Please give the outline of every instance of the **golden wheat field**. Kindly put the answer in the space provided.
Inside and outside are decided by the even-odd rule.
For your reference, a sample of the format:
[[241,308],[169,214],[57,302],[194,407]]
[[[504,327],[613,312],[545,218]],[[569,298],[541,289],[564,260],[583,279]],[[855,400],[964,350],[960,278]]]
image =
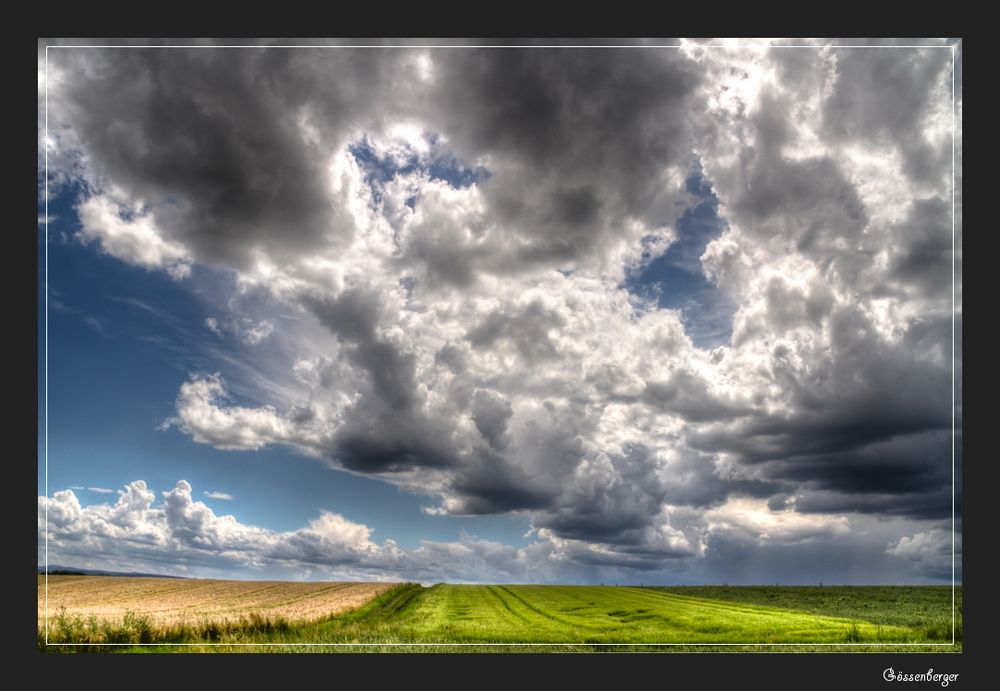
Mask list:
[[[341,612],[359,607],[397,585],[393,583],[247,581],[97,576],[51,575],[48,579],[48,614],[50,621],[62,614],[103,621],[120,621],[127,612],[144,615],[156,626],[170,626],[210,621],[219,623],[241,621],[254,614],[266,620],[281,619],[291,624],[314,621]],[[38,577],[38,624],[42,626],[46,612],[44,575]]]

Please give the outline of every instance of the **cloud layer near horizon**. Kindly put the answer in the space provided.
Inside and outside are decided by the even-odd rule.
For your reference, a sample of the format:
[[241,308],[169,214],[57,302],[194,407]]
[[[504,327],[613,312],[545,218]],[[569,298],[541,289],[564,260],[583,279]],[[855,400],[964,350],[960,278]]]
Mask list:
[[[772,510],[764,500],[732,499],[699,516],[689,512],[665,513],[657,517],[653,535],[647,536],[654,549],[634,549],[626,555],[584,541],[561,538],[548,529],[539,529],[537,539],[520,548],[468,534],[453,542],[424,540],[414,549],[401,548],[394,540],[375,541],[372,528],[326,510],[300,529],[281,532],[243,523],[231,515],[220,515],[195,497],[191,484],[183,480],[158,495],[139,479],[121,488],[114,503],[82,505],[72,489],[56,491],[51,498],[39,497],[38,533],[47,533],[52,564],[69,562],[82,567],[115,568],[192,576],[287,577],[310,579],[517,582],[569,582],[708,581],[751,582],[762,579],[761,560],[751,560],[757,568],[732,564],[745,560],[748,547],[788,565],[806,555],[818,561],[814,572],[798,571],[798,579],[823,578],[833,553],[849,549],[858,560],[849,579],[871,582],[883,569],[896,563],[911,565],[926,579],[950,576],[951,534],[932,527],[912,535],[902,534],[913,527],[903,521],[856,520],[854,526],[846,517],[799,513],[792,509]],[[700,538],[693,544],[670,520],[701,523]],[[663,574],[661,562],[665,553],[673,557],[676,565]],[[695,567],[682,557],[700,557]]]
[[[537,540],[525,549],[474,541],[459,543],[485,561],[460,578],[516,577],[533,569],[553,580],[589,568],[652,570],[711,559],[710,551],[786,546],[873,550],[941,578],[940,547],[952,513],[952,366],[952,269],[951,50],[721,49],[686,43],[682,49],[526,50],[61,50],[49,55],[50,162],[58,179],[81,183],[79,240],[127,263],[191,282],[202,269],[230,276],[232,291],[218,305],[257,304],[254,316],[222,313],[204,324],[222,340],[228,333],[282,365],[255,397],[233,400],[229,373],[194,372],[179,387],[173,425],[196,442],[227,450],[286,445],[345,471],[374,476],[430,498],[429,513],[460,515],[528,515]],[[183,561],[201,549],[246,564],[298,564],[421,578],[441,575],[439,545],[408,551],[369,541],[369,529],[330,513],[295,533],[275,533],[218,518],[179,483],[157,510],[150,492],[133,483],[118,504],[81,507],[70,491],[45,500],[59,543],[103,548],[116,538]],[[695,346],[679,313],[628,291],[624,284],[676,240],[678,219],[702,202],[684,186],[698,166],[717,198],[727,229],[700,256],[704,274],[736,304],[730,344],[710,350]]]

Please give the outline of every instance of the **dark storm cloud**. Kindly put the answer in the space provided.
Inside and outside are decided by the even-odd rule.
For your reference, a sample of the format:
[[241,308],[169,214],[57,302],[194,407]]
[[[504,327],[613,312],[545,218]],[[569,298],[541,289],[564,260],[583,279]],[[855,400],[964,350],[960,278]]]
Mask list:
[[540,486],[529,477],[524,470],[511,464],[499,455],[487,451],[475,455],[474,460],[467,463],[460,476],[450,483],[449,488],[458,502],[449,512],[457,514],[483,515],[530,509],[543,509],[551,505],[558,493]]
[[649,219],[650,206],[663,192],[662,171],[686,166],[690,156],[690,137],[696,108],[699,68],[668,50],[595,51],[566,49],[523,51],[444,51],[435,55],[436,79],[441,86],[434,94],[440,101],[439,121],[464,159],[489,155],[493,177],[484,189],[493,218],[519,235],[519,249],[498,267],[512,272],[542,262],[570,265],[599,248],[625,216],[634,215],[656,226],[671,222],[673,212]]
[[925,432],[921,429],[908,433],[900,430],[896,419],[872,420],[858,415],[835,423],[828,420],[807,425],[802,419],[774,425],[738,428],[724,442],[705,444],[703,438],[693,437],[691,443],[705,450],[727,450],[749,467],[749,477],[770,483],[772,487],[799,487],[803,497],[794,505],[800,511],[835,513],[852,512],[896,514],[918,517],[940,517],[950,514],[951,470],[949,462],[950,431]]
[[[943,519],[952,514],[953,481],[950,461],[952,440],[950,430],[908,435],[869,445],[847,453],[822,454],[765,463],[761,467],[761,474],[766,477],[792,483],[798,493],[794,500],[795,509],[803,512],[836,513],[852,512],[911,517],[919,519]],[[957,508],[961,510],[961,442],[958,438],[954,487]],[[775,507],[787,507],[788,496],[777,495],[771,499]]]
[[951,424],[950,396],[951,368],[927,358],[935,353],[927,343],[927,351],[886,342],[863,314],[851,308],[839,308],[829,316],[830,352],[807,372],[795,370],[785,359],[786,353],[779,348],[772,353],[772,365],[775,376],[790,392],[795,407],[786,415],[756,416],[727,425],[717,425],[692,432],[688,438],[695,447],[708,451],[732,450],[747,462],[755,463],[801,456],[848,451],[893,437],[949,428]]
[[884,493],[907,493],[928,491],[950,485],[951,468],[947,465],[939,462],[940,458],[950,456],[951,435],[949,431],[927,432],[893,438],[888,441],[870,445],[849,453],[833,453],[808,457],[795,457],[769,463],[767,473],[805,483],[809,486],[855,494]]
[[[850,349],[835,360],[839,365],[861,373],[865,384],[825,391],[819,384],[833,373],[818,371],[814,382],[795,381],[797,412],[787,416],[753,417],[728,425],[717,425],[688,434],[689,443],[703,451],[731,453],[750,468],[752,477],[806,488],[796,508],[803,511],[880,513],[939,518],[950,513],[951,468],[948,460],[951,446],[950,370],[907,357],[900,351],[867,350],[874,343],[854,338],[840,345]],[[858,321],[849,320],[850,332],[856,337]]]
[[334,443],[328,452],[330,457],[349,470],[366,473],[394,473],[420,468],[457,467],[459,462],[453,450],[436,435],[438,431],[422,420],[393,417],[391,413],[371,410],[366,406],[360,406],[349,412],[334,438]]
[[837,492],[804,490],[794,505],[796,510],[806,513],[838,514],[849,513],[872,514],[886,516],[898,516],[917,519],[941,519],[950,518],[952,511],[952,497],[950,472],[940,484],[910,492],[895,489],[889,493],[882,494],[869,490],[862,494],[856,494]]
[[412,407],[417,399],[417,383],[415,373],[415,358],[413,354],[401,352],[399,347],[380,338],[376,331],[382,306],[377,295],[356,290],[350,290],[333,299],[320,300],[305,297],[304,302],[313,312],[322,324],[350,345],[348,355],[356,364],[368,373],[374,394],[391,410],[403,411]]
[[647,382],[641,399],[650,406],[675,413],[692,422],[704,422],[737,418],[747,415],[751,412],[751,408],[733,403],[712,395],[709,391],[704,380],[687,372],[681,371],[675,374],[672,379],[666,382]]
[[321,324],[338,336],[345,347],[346,357],[366,373],[370,387],[370,395],[363,398],[348,410],[329,447],[324,448],[324,454],[351,470],[375,473],[404,471],[420,467],[432,468],[459,465],[458,452],[449,444],[441,422],[431,420],[418,408],[422,399],[416,377],[415,356],[381,337],[377,331],[384,307],[377,294],[360,290],[348,290],[333,298],[304,297],[303,302],[316,316]]
[[880,407],[877,401],[872,401],[869,407],[859,410],[833,411],[829,414],[820,416],[798,416],[787,418],[762,418],[725,428],[690,433],[689,440],[695,447],[707,451],[734,451],[746,462],[755,463],[855,450],[868,444],[900,435],[919,433],[929,427],[945,428],[950,426],[950,418],[909,417],[905,411],[898,412]]
[[510,442],[510,436],[507,432],[508,423],[513,413],[510,403],[501,396],[493,392],[482,390],[477,390],[474,395],[470,411],[472,419],[480,433],[490,446],[495,449],[502,449],[508,446]]
[[[525,167],[564,185],[554,190],[545,211],[570,224],[586,224],[597,212],[600,194],[612,205],[623,203],[632,211],[640,211],[656,192],[653,188],[660,167],[685,161],[690,152],[686,138],[692,115],[689,111],[699,79],[698,66],[676,58],[675,50],[613,50],[599,51],[566,49],[523,51],[454,51],[434,55],[439,69],[445,129],[454,136],[459,151],[466,155],[485,150],[504,158],[520,159]],[[600,180],[600,187],[586,185]]]
[[939,198],[915,201],[908,216],[900,225],[897,232],[904,249],[896,255],[890,266],[890,277],[908,286],[913,286],[922,296],[942,298],[941,287],[949,285],[951,280],[952,262],[951,211],[950,204]]
[[779,481],[768,481],[756,479],[729,478],[719,474],[716,468],[713,456],[685,449],[668,466],[668,472],[663,482],[666,502],[672,505],[702,508],[716,505],[723,502],[731,495],[747,496],[757,498],[766,498],[771,497],[782,491],[783,483]]
[[559,535],[570,539],[605,541],[626,545],[640,541],[640,532],[658,512],[667,490],[650,460],[650,450],[638,446],[630,449],[626,455],[609,457],[607,463],[599,465],[564,490],[558,504],[535,521],[537,527],[550,529]]
[[[53,67],[67,70],[58,104],[53,105],[52,120],[71,123],[99,175],[147,202],[166,206],[162,214],[169,229],[204,260],[243,267],[249,260],[248,251],[259,245],[272,256],[318,249],[326,234],[349,235],[351,231],[331,204],[323,161],[315,147],[301,137],[299,120],[321,113],[318,123],[325,136],[339,136],[336,125],[348,123],[360,104],[367,103],[387,59],[327,50],[319,61],[298,50],[96,50],[53,53]],[[344,76],[335,89],[321,78],[323,66]]]
[[602,567],[601,573],[607,573],[607,567],[616,567],[621,570],[622,579],[627,582],[633,582],[635,572],[648,572],[661,571],[664,566],[664,561],[692,556],[691,550],[680,548],[666,551],[633,549],[627,547],[618,551],[606,553],[584,550],[576,550],[568,552],[574,562],[585,566]]

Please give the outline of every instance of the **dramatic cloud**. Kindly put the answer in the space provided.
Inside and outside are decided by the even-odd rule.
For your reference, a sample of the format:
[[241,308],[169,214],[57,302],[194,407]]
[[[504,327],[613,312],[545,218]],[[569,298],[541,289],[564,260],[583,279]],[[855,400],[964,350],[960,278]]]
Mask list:
[[[536,582],[627,580],[662,569],[664,555],[684,564],[684,557],[715,557],[714,552],[752,544],[767,555],[769,550],[821,543],[827,551],[844,548],[835,542],[850,531],[846,517],[798,515],[792,510],[770,511],[763,500],[732,500],[706,514],[697,540],[670,525],[679,518],[691,519],[681,511],[661,511],[633,544],[612,550],[607,544],[562,538],[549,529],[539,529],[535,540],[520,549],[466,534],[457,542],[422,541],[417,548],[402,549],[391,539],[375,542],[372,529],[331,511],[322,511],[301,529],[279,532],[242,523],[230,515],[217,515],[208,505],[194,499],[191,485],[183,480],[158,496],[140,479],[122,487],[115,503],[82,505],[72,490],[56,491],[52,498],[38,497],[39,551],[46,547],[53,563],[75,562],[84,566],[116,563],[129,568],[154,569],[167,574],[212,576],[237,573],[246,576],[279,574],[303,577],[479,581]],[[884,527],[874,541],[886,554],[914,562],[921,572],[936,577],[950,553],[943,548],[951,537],[938,529],[898,538],[887,549],[884,535],[897,534],[904,527],[896,525],[888,533]],[[688,572],[689,566],[677,566],[681,575]],[[221,493],[203,492],[211,498]]]
[[[530,519],[537,541],[524,550],[472,540],[406,550],[370,541],[370,530],[329,513],[295,533],[273,533],[216,516],[180,483],[130,539],[231,555],[235,563],[295,563],[458,578],[556,568],[667,569],[748,549],[850,549],[851,526],[883,520],[895,527],[866,552],[933,576],[943,527],[951,515],[953,438],[952,375],[962,376],[951,328],[961,329],[961,305],[952,306],[953,220],[960,252],[960,218],[952,213],[952,56],[959,48],[771,48],[684,42],[679,48],[543,49],[321,49],[51,50],[48,83],[53,180],[78,182],[79,239],[122,261],[187,281],[198,266],[229,287],[202,326],[223,342],[257,351],[262,373],[253,380],[223,363],[180,382],[172,425],[195,441],[226,450],[256,450],[279,443],[340,469],[375,477],[432,499],[427,513],[442,515],[520,514]],[[112,539],[124,529],[109,514],[124,508],[80,507],[71,491],[46,500],[60,541]],[[700,311],[686,311],[661,295],[683,287],[663,280],[658,303],[636,278],[673,248],[669,265],[705,296]],[[702,339],[732,333],[727,343],[706,349]],[[460,554],[469,570],[448,570]]]
[[289,532],[275,532],[240,523],[232,515],[217,516],[205,503],[193,500],[191,485],[182,479],[173,489],[162,493],[162,501],[155,505],[155,495],[142,480],[133,482],[120,491],[117,503],[81,506],[72,490],[57,491],[51,499],[39,498],[39,531],[47,528],[50,551],[60,559],[83,561],[99,557],[175,573],[210,573],[232,569],[248,569],[250,573],[271,568],[285,568],[301,574],[315,570],[328,577],[353,578],[425,578],[429,580],[489,578],[498,569],[523,576],[530,570],[526,551],[468,537],[457,543],[425,542],[416,550],[401,551],[391,539],[379,544],[371,540],[372,529],[325,510],[303,528]]

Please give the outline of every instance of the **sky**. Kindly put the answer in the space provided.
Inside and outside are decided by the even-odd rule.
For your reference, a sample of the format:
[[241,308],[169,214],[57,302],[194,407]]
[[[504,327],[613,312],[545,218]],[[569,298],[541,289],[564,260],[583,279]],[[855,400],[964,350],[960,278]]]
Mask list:
[[934,39],[864,48],[828,41],[679,41],[600,48],[292,47],[287,45],[85,48],[56,40],[39,42],[39,306],[38,563],[199,577],[565,583],[944,583],[961,577],[961,43]]

